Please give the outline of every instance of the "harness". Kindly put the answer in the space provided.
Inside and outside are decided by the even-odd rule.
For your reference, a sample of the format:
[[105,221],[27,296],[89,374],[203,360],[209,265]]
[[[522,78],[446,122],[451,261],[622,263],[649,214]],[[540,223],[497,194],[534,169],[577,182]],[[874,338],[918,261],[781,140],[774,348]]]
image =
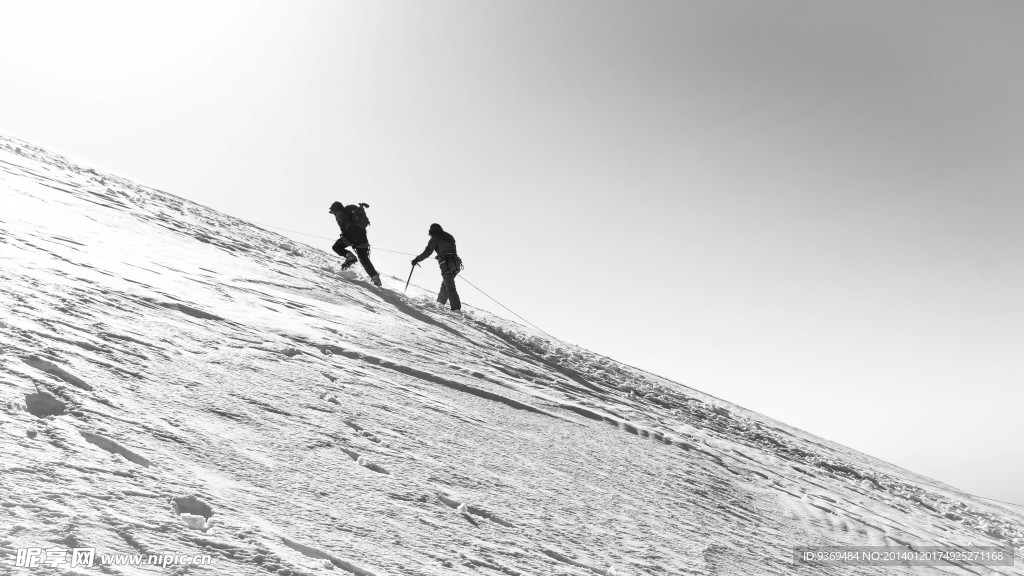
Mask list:
[[456,252],[447,252],[443,253],[439,253],[436,257],[442,270],[442,273],[451,273],[456,274],[464,269],[463,262]]

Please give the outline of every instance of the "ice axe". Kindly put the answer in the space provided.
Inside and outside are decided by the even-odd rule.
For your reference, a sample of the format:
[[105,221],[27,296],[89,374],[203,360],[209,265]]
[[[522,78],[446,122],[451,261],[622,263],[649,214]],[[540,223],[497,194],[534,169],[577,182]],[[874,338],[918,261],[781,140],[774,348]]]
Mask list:
[[403,290],[403,294],[405,294],[407,290],[408,286],[411,281],[411,278],[415,268],[420,265],[418,263],[414,263],[411,268],[409,276],[407,280],[407,282],[404,289]]

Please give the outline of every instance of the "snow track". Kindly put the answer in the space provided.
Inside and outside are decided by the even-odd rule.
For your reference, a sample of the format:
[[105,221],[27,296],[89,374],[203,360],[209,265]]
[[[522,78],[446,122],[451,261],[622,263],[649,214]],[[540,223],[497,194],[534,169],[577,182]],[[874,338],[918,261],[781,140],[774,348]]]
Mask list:
[[[103,553],[212,554],[212,565],[168,568],[175,573],[304,575],[337,571],[359,575],[540,574],[1023,574],[1021,567],[836,567],[792,564],[792,547],[806,545],[1024,545],[1024,517],[1012,509],[964,497],[915,475],[672,382],[543,337],[534,331],[475,310],[461,316],[434,307],[426,293],[413,287],[411,297],[373,287],[353,272],[340,273],[334,257],[171,195],[81,167],[26,143],[0,138],[0,438],[5,455],[0,468],[0,573],[62,573],[13,567],[11,560],[18,547],[89,546]],[[154,568],[104,565],[84,573],[150,574]],[[385,278],[385,286],[401,287],[405,279]]]

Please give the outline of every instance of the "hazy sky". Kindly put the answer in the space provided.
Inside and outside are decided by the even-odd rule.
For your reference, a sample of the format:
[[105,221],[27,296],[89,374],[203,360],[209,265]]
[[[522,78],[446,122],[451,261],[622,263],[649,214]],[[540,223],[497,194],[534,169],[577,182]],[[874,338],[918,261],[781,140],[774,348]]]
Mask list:
[[[438,221],[457,236],[470,280],[553,334],[980,495],[1024,502],[1024,99],[1024,3],[1016,0],[924,1],[542,1],[20,2],[0,0],[0,131],[243,218],[326,237],[338,234],[327,207],[333,200],[371,203],[370,240],[378,247],[417,253],[425,245],[428,224]],[[376,251],[373,258],[383,272],[405,277],[409,258]],[[438,271],[427,265],[414,279],[424,285],[439,284]],[[463,283],[463,301],[487,308],[487,300]],[[330,242],[293,234],[293,238],[329,250]]]

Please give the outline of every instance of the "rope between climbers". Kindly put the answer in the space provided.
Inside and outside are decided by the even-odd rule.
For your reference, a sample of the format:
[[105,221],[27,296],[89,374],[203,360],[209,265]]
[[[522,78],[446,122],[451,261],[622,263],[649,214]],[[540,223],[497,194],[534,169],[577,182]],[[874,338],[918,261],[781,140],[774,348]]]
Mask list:
[[[568,347],[569,345],[562,340],[555,337],[528,320],[488,294],[483,290],[474,284],[463,274],[462,279],[473,288],[504,309],[533,328],[544,334],[553,340],[558,342]],[[333,240],[330,238],[301,232],[261,223],[253,222],[254,224],[284,231],[326,240]],[[415,254],[372,246],[373,250],[405,255],[410,256],[417,256]]]
[[535,329],[546,335],[550,338],[564,345],[568,346],[568,344],[548,333],[531,322],[518,314],[485,292],[474,284],[467,278],[463,275],[462,279],[468,284],[485,296],[515,316]]

